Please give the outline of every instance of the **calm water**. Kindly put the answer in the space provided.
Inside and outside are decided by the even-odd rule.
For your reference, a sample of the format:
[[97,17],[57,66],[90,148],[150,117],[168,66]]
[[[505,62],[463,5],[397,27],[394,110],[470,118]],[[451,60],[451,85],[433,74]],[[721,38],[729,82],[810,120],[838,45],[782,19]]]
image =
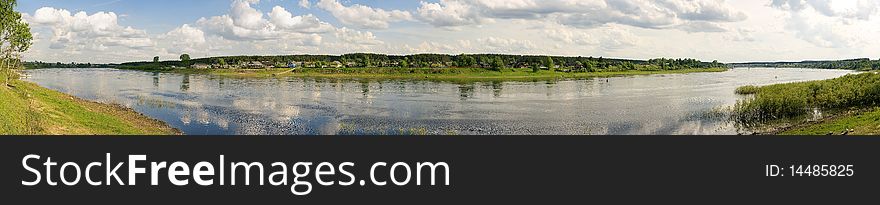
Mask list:
[[765,69],[751,68],[718,73],[700,73],[601,78],[581,80],[522,82],[482,82],[461,84],[441,82],[393,80],[375,81],[289,78],[269,79],[237,79],[198,75],[166,74],[108,69],[48,69],[27,71],[28,80],[49,88],[94,101],[122,104],[154,118],[164,121],[188,134],[403,134],[411,133],[444,134],[737,134],[736,128],[724,119],[707,114],[713,109],[731,105],[743,97],[734,94],[734,88],[744,85],[760,85],[831,78],[844,75],[851,71],[800,69]]

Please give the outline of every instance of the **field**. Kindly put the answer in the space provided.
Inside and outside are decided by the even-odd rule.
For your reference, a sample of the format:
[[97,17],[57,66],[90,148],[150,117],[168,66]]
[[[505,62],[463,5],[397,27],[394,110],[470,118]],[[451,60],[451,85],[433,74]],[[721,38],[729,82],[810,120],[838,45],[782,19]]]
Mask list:
[[[846,134],[868,134],[877,133],[879,123],[874,119],[880,114],[875,110],[880,104],[880,74],[873,72],[858,74],[851,74],[838,78],[826,80],[772,85],[760,87],[742,87],[737,89],[737,93],[746,94],[753,93],[752,97],[737,103],[734,107],[734,120],[740,124],[747,126],[759,126],[771,124],[790,119],[808,119],[801,126],[797,126],[781,133],[796,134],[825,134],[832,132],[839,134],[846,130],[853,129],[857,130]],[[815,112],[823,114],[820,116],[813,116]]]
[[[159,121],[147,117],[127,108],[117,105],[110,105],[87,101],[41,87],[35,84],[18,80],[10,80],[11,87],[0,85],[0,119],[3,123],[0,127],[0,135],[37,135],[41,134],[58,135],[158,135],[179,134],[180,132]],[[0,73],[0,78],[5,78],[5,73]]]

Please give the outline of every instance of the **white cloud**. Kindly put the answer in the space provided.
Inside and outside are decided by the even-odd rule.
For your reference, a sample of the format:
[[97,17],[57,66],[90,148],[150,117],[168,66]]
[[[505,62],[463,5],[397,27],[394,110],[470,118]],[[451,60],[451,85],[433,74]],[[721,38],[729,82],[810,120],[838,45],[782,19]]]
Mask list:
[[692,22],[689,22],[679,25],[678,28],[685,31],[693,33],[702,32],[726,32],[730,30],[725,27],[717,23],[701,21],[696,21]]
[[234,0],[230,14],[199,19],[196,24],[209,34],[218,35],[230,40],[266,40],[285,39],[314,38],[310,35],[303,34],[323,33],[332,31],[333,27],[329,24],[321,21],[316,17],[310,14],[301,16],[295,16],[282,7],[278,6],[274,7],[269,14],[269,19],[265,19],[262,12],[250,6],[258,0]]
[[290,31],[306,33],[322,33],[334,30],[333,26],[328,23],[320,21],[318,18],[311,14],[300,16],[295,16],[282,7],[276,5],[269,14],[271,23],[278,28]]
[[207,41],[204,32],[197,28],[191,26],[185,23],[184,25],[173,30],[168,32],[160,37],[163,41],[170,44],[167,48],[168,52],[175,53],[199,53],[204,51]]
[[653,29],[674,28],[687,29],[692,32],[709,32],[718,31],[719,26],[706,27],[717,23],[742,21],[748,17],[744,13],[736,10],[727,5],[724,0],[665,0],[661,1],[633,0],[523,0],[508,1],[488,0],[442,0],[438,3],[432,3],[422,2],[418,11],[419,19],[434,26],[442,27],[484,24],[494,19],[552,20],[565,25],[583,28],[591,28],[598,27],[608,24],[620,24]]
[[420,20],[435,26],[442,27],[447,27],[480,24],[491,21],[490,19],[484,18],[471,6],[461,1],[455,0],[442,0],[438,3],[430,3],[422,1],[417,13]]
[[786,21],[785,28],[794,33],[796,37],[817,46],[829,48],[845,48],[857,45],[859,41],[864,41],[863,37],[851,35],[858,33],[859,26],[853,24],[862,23],[871,20],[871,17],[875,16],[880,8],[880,2],[876,1],[856,0],[840,1],[818,0],[773,0],[770,4],[771,7],[788,12]]
[[311,7],[311,5],[309,0],[300,0],[298,4],[300,7],[305,8],[307,9]]
[[53,36],[49,39],[51,49],[67,49],[71,52],[78,52],[85,49],[104,51],[111,47],[122,47],[132,49],[142,49],[154,46],[155,44],[147,35],[146,31],[122,26],[118,24],[118,17],[116,13],[112,12],[98,12],[90,15],[84,12],[79,12],[73,15],[68,11],[64,9],[58,9],[50,7],[44,7],[35,11],[33,15],[24,15],[24,19],[36,27],[42,27],[51,28]]
[[358,31],[350,29],[344,27],[336,30],[335,36],[340,40],[344,42],[353,44],[358,45],[378,45],[383,43],[382,41],[376,40],[376,36],[374,36],[372,32],[366,31]]
[[533,51],[537,48],[536,44],[529,40],[522,40],[501,38],[491,37],[481,38],[476,40],[480,47],[486,49],[482,52],[501,53],[520,53],[524,52]]
[[344,24],[361,28],[372,29],[385,29],[389,27],[390,23],[401,21],[412,20],[412,16],[409,12],[397,10],[387,11],[358,4],[355,4],[347,7],[336,0],[320,0],[317,5],[318,7],[327,11],[333,15],[339,21]]
[[826,0],[772,0],[770,4],[773,7],[794,12],[799,12],[804,10],[811,9],[823,15],[830,17],[834,17],[851,18],[863,20],[868,20],[880,12],[880,2],[873,0],[840,0],[836,1]]

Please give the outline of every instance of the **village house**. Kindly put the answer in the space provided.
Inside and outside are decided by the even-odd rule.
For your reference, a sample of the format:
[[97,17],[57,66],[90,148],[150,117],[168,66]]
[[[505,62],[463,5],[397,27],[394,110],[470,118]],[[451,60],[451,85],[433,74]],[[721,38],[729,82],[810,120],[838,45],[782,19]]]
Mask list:
[[250,61],[248,62],[242,62],[241,64],[241,68],[250,69],[261,69],[266,67],[264,64],[258,61]]
[[200,63],[196,63],[196,64],[191,65],[191,68],[198,69],[207,69],[211,67],[207,64]]
[[341,62],[337,61],[334,61],[330,63],[330,67],[335,68],[339,68],[343,67],[343,64]]

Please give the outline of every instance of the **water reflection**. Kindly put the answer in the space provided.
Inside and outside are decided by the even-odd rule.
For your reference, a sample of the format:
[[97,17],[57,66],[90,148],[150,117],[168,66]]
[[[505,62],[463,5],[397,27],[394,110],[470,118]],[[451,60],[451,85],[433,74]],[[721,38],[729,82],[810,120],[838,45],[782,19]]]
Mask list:
[[468,100],[466,99],[470,98],[474,97],[475,88],[475,84],[473,83],[468,83],[470,84],[465,84],[459,85],[460,100],[463,101]]
[[189,90],[190,79],[190,75],[188,74],[183,74],[182,83],[181,81],[180,90],[181,92],[185,92]]
[[188,134],[555,134],[737,134],[737,128],[711,111],[732,104],[743,97],[733,94],[735,87],[830,78],[842,75],[849,71],[789,69],[741,69],[720,73],[700,73],[677,75],[662,75],[553,81],[449,83],[428,81],[390,80],[383,81],[295,78],[265,79],[238,79],[201,75],[165,74],[107,69],[46,69],[25,71],[32,76],[28,80],[50,88],[88,99],[123,104],[149,116],[167,122]]
[[152,72],[153,79],[152,77],[153,82],[153,86],[155,87],[159,87],[159,73],[154,72],[153,74]]

